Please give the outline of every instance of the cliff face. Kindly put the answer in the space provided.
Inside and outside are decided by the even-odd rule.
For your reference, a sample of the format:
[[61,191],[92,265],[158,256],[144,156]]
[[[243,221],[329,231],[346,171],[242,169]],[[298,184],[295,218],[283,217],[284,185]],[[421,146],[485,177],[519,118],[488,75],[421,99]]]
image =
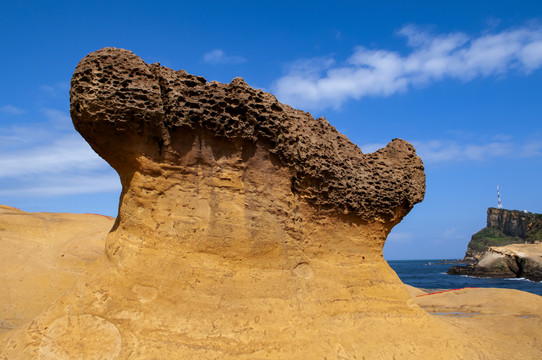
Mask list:
[[542,214],[527,213],[515,210],[511,210],[492,208],[488,208],[487,213],[487,227],[473,235],[464,258],[474,260],[479,259],[490,246],[502,246],[510,244],[531,243],[542,241]]
[[533,242],[537,236],[538,230],[540,230],[542,221],[542,214],[535,214],[528,212],[524,212],[516,210],[507,210],[503,209],[489,208],[487,212],[487,227],[493,228],[499,230],[508,236],[518,237],[523,239],[527,242]]
[[123,186],[116,223],[106,239],[105,255],[71,293],[55,302],[31,324],[6,340],[5,357],[12,359],[132,358],[199,359],[274,359],[435,358],[468,358],[476,344],[457,330],[437,320],[413,304],[406,289],[381,256],[387,234],[425,194],[424,166],[410,143],[397,139],[373,154],[364,154],[325,120],[280,103],[272,95],[250,88],[241,78],[222,84],[145,62],[129,51],[109,48],[88,55],[78,65],[71,81],[71,113],[76,129],[119,174]]

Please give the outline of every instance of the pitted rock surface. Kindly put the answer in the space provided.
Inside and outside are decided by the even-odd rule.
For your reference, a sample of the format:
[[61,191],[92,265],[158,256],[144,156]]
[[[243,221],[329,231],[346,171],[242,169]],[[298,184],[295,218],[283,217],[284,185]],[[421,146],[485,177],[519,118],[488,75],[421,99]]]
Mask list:
[[[281,103],[271,94],[251,88],[240,77],[227,84],[207,82],[204,78],[188,74],[183,70],[175,71],[157,64],[148,65],[130,51],[112,48],[106,48],[90,54],[79,63],[72,78],[71,99],[71,114],[76,128],[98,153],[123,175],[140,168],[133,159],[142,154],[156,162],[175,164],[180,148],[170,134],[207,131],[214,136],[236,142],[242,141],[262,144],[291,170],[292,191],[323,211],[329,211],[353,215],[367,221],[378,220],[397,222],[417,203],[423,200],[425,189],[424,167],[411,144],[396,138],[384,148],[372,154],[363,154],[359,148],[336,130],[324,117],[314,119],[310,114]],[[133,143],[150,145],[143,148]]]

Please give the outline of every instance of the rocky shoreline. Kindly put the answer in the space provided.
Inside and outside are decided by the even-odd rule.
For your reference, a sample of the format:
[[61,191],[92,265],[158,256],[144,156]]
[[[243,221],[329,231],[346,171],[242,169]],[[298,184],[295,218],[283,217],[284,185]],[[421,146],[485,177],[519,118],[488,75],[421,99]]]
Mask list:
[[479,277],[512,278],[524,278],[533,281],[542,281],[542,244],[514,244],[502,247],[493,247],[489,248],[479,261],[465,265],[456,265],[449,269],[448,274],[455,275],[465,275]]

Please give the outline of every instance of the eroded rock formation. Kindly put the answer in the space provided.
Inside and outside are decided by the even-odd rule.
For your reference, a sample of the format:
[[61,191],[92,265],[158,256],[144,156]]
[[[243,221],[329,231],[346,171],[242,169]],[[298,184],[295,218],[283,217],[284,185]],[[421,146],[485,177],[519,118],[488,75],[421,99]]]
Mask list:
[[423,166],[410,143],[397,139],[373,154],[364,154],[323,118],[315,119],[305,113],[278,102],[272,95],[250,88],[240,77],[225,85],[154,64],[148,65],[130,51],[109,48],[87,55],[76,68],[71,84],[71,112],[75,127],[90,144],[119,174],[123,186],[117,220],[106,240],[106,255],[92,267],[87,275],[72,292],[54,303],[32,323],[4,341],[4,353],[10,358],[68,359],[72,358],[137,359],[157,358],[170,359],[286,359],[483,358],[488,354],[481,343],[467,337],[457,328],[432,317],[413,303],[406,289],[382,257],[382,248],[389,230],[423,197],[425,185]]

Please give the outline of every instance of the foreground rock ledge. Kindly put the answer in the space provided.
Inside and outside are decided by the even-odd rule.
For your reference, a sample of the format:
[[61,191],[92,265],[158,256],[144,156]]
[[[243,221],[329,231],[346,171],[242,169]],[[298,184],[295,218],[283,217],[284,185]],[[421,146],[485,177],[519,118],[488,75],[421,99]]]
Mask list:
[[75,127],[93,148],[118,171],[123,187],[117,220],[106,240],[105,254],[71,292],[58,300],[30,324],[15,331],[2,341],[2,355],[11,359],[91,359],[350,359],[489,358],[486,344],[470,338],[455,326],[434,318],[413,303],[405,287],[382,258],[382,248],[388,233],[424,195],[423,165],[410,144],[398,139],[373,154],[364,154],[322,118],[315,120],[308,114],[278,102],[272,95],[251,88],[238,78],[230,84],[208,83],[202,78],[144,62],[130,51],[108,48],[86,56],[77,67],[72,80],[71,112]]

